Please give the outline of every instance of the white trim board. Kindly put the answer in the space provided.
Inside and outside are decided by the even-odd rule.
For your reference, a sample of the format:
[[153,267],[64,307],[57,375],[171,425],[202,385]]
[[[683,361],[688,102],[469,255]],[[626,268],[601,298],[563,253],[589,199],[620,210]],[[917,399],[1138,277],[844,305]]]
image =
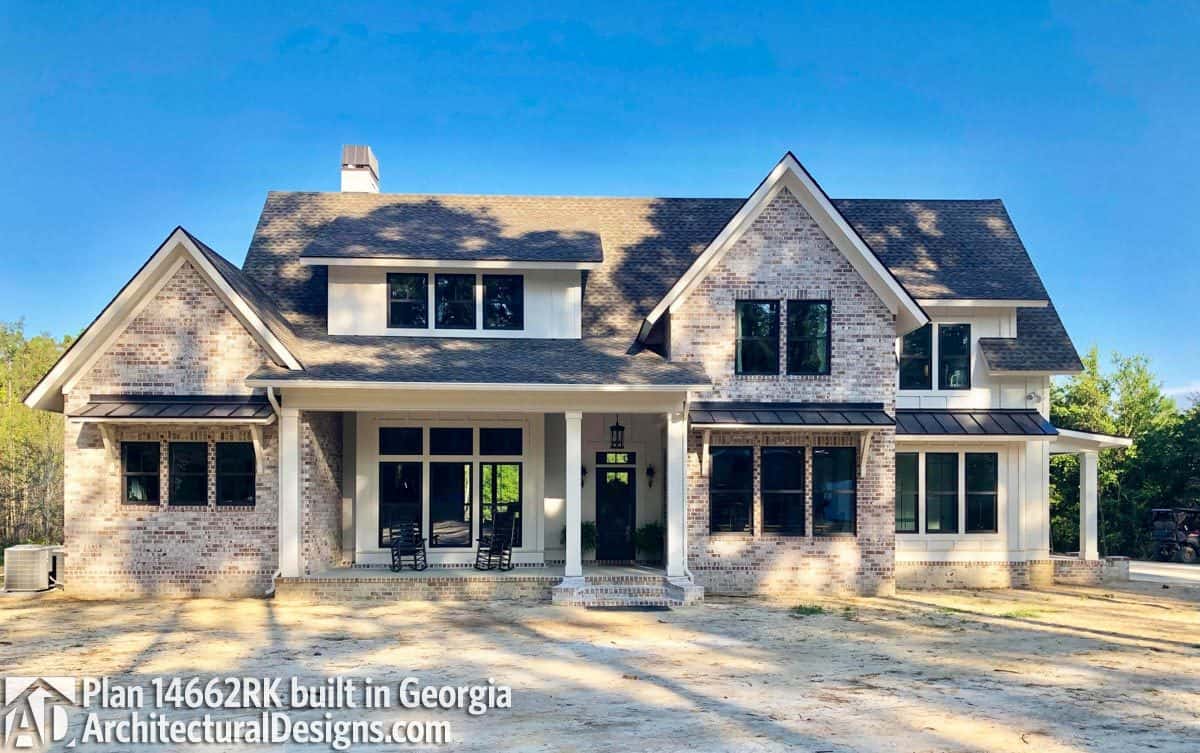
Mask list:
[[918,304],[924,308],[1047,308],[1050,301],[1043,299],[936,299],[923,298],[916,299]]
[[918,303],[880,261],[832,203],[823,190],[792,153],[788,151],[720,232],[645,318],[638,338],[643,340],[664,313],[674,313],[699,283],[748,229],[762,212],[782,190],[790,191],[897,318],[898,333],[907,333],[927,323],[929,318]]
[[369,257],[361,258],[325,257],[304,257],[299,260],[302,265],[313,266],[387,267],[401,269],[475,269],[550,270],[590,270],[598,268],[603,262],[538,261],[462,259],[458,260],[427,259],[400,257]]
[[182,227],[177,227],[166,239],[26,397],[23,403],[31,408],[47,410],[62,410],[62,391],[68,391],[120,335],[129,321],[136,317],[186,261],[190,261],[253,337],[275,358],[290,370],[301,369],[300,363],[208,260]]

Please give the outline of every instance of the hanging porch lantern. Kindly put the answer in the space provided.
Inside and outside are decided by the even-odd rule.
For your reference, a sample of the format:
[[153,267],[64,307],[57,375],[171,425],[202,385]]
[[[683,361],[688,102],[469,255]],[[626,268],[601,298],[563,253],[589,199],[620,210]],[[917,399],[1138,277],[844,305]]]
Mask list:
[[625,427],[619,423],[619,416],[616,416],[616,422],[609,427],[610,433],[610,449],[617,450],[624,449],[624,435]]

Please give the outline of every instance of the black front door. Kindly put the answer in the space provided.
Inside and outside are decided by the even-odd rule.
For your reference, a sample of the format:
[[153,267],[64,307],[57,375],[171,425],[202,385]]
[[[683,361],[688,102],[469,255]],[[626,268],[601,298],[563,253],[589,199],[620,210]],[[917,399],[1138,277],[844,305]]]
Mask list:
[[633,537],[636,520],[636,500],[635,469],[631,467],[623,468],[597,468],[596,493],[596,559],[606,561],[631,561],[636,557]]

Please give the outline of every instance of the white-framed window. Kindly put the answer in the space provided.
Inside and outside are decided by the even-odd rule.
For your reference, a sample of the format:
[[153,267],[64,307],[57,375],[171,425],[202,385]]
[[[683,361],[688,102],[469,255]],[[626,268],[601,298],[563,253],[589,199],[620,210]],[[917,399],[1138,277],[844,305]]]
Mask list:
[[896,533],[906,535],[963,535],[998,534],[1002,512],[1003,487],[1000,472],[1004,452],[972,447],[968,449],[949,448],[901,449],[895,453],[896,470],[895,501]]
[[387,329],[411,333],[430,332],[521,331],[525,331],[525,277],[521,274],[499,274],[464,272],[397,271],[386,274],[387,308],[386,313]]
[[970,390],[972,383],[971,365],[973,353],[972,326],[968,323],[930,323],[901,337],[898,346],[898,388],[903,391]]
[[500,515],[512,515],[516,526],[516,547],[521,546],[526,478],[523,469],[527,456],[528,428],[522,421],[505,420],[470,422],[426,422],[402,420],[379,422],[375,438],[378,444],[378,547],[390,547],[392,527],[417,523],[432,550],[472,550],[478,537],[488,532]]

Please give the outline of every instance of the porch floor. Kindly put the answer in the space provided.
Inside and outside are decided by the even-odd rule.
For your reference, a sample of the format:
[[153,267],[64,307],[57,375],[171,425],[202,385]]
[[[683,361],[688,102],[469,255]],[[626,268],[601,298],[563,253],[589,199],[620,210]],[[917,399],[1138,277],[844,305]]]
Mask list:
[[[432,566],[422,572],[407,568],[395,573],[385,566],[331,568],[302,578],[306,579],[355,580],[384,578],[389,579],[413,579],[418,580],[441,579],[514,579],[543,578],[557,582],[564,577],[564,568],[561,564],[540,566],[520,566],[508,571],[480,571],[470,567],[439,568]],[[665,577],[665,569],[640,565],[583,565],[584,578],[657,577]]]

